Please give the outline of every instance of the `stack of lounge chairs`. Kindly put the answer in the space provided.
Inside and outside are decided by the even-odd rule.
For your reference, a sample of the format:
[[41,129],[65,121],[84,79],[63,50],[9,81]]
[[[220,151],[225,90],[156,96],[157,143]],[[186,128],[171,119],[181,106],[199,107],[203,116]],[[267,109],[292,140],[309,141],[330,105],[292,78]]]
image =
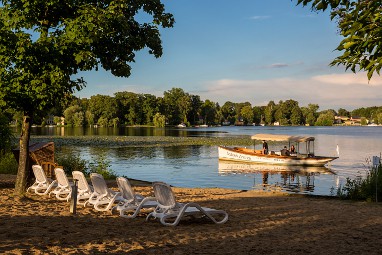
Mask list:
[[[228,214],[224,211],[200,206],[198,203],[181,203],[177,202],[170,185],[162,182],[154,182],[153,187],[154,197],[144,197],[140,194],[136,194],[134,190],[127,179],[123,177],[117,177],[117,182],[119,190],[118,192],[108,188],[106,183],[102,175],[95,173],[90,174],[91,185],[89,185],[83,173],[78,171],[72,171],[73,180],[77,180],[77,189],[76,200],[77,204],[85,206],[91,206],[97,211],[107,211],[111,213],[117,211],[121,217],[128,218],[134,218],[141,213],[147,213],[146,221],[152,218],[159,219],[162,224],[168,226],[177,226],[181,220],[187,217],[191,217],[195,218],[200,217],[207,218],[217,224],[225,223],[228,219]],[[38,164],[32,167],[35,178],[35,183],[26,190],[33,192],[39,195],[55,195],[58,200],[64,200],[69,201],[72,197],[73,187],[73,183],[69,181],[62,168],[54,168],[56,180],[52,180],[46,177],[44,170]]]

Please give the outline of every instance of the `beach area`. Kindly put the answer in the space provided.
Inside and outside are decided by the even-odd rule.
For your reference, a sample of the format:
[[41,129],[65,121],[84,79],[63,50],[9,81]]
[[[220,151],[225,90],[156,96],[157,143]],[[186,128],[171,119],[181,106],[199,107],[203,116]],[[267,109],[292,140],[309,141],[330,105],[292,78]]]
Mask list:
[[[13,197],[14,175],[0,175],[0,254],[7,254],[381,254],[382,240],[382,203],[346,201],[327,197],[296,195],[289,195],[284,193],[220,189],[221,188],[173,188],[179,202],[196,202],[203,206],[228,211],[229,219],[225,224],[217,225],[206,219],[192,219],[181,221],[177,227],[166,227],[156,220],[147,221],[144,213],[133,219],[126,219],[107,212],[97,212],[91,208],[78,206],[76,215],[70,213],[70,203],[29,193],[26,198],[18,199]],[[138,186],[133,184],[135,191],[145,196],[152,196],[152,188],[146,185]],[[116,186],[111,184],[111,188],[116,190]]]

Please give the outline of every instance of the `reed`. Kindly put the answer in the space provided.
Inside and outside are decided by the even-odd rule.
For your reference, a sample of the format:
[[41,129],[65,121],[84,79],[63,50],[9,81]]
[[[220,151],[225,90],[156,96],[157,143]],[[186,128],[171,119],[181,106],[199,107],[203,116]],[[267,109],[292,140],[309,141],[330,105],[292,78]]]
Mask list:
[[382,201],[382,166],[380,162],[379,165],[369,167],[365,177],[358,176],[354,179],[347,178],[346,183],[342,186],[337,189],[337,196],[343,199],[357,200],[374,201],[379,202],[377,201]]

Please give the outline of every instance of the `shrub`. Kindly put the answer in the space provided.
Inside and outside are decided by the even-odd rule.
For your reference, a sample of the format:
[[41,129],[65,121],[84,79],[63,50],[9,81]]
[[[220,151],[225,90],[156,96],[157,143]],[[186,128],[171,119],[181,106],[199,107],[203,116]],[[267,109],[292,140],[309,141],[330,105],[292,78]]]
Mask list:
[[380,164],[377,166],[373,166],[368,170],[365,178],[357,177],[353,180],[348,177],[344,186],[340,186],[337,190],[337,194],[340,198],[347,199],[355,200],[378,201],[382,201],[382,165]]
[[71,154],[67,155],[60,155],[57,157],[57,161],[58,165],[62,166],[64,170],[67,175],[71,175],[73,170],[74,171],[80,171],[84,173],[86,175],[88,175],[88,164],[87,160],[82,159],[78,156]]
[[89,163],[89,168],[90,172],[92,172],[100,174],[106,179],[116,179],[117,175],[116,174],[113,170],[110,169],[110,161],[106,159],[105,155],[100,155],[98,158],[94,159],[93,158],[94,162]]
[[11,149],[12,145],[12,140],[14,137],[9,125],[9,120],[7,117],[0,113],[0,157],[2,154],[5,155]]
[[18,164],[12,152],[6,152],[5,154],[1,155],[0,156],[0,174],[17,174],[18,168]]

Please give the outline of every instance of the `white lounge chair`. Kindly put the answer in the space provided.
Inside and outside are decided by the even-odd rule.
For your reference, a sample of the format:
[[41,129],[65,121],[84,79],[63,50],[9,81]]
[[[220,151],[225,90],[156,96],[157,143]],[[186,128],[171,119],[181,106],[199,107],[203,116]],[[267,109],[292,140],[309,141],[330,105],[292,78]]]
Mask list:
[[146,198],[139,194],[135,194],[135,193],[129,182],[126,178],[122,177],[117,177],[117,182],[123,201],[120,201],[117,206],[113,207],[111,213],[115,209],[120,212],[120,217],[130,218],[134,218],[140,213],[141,209],[154,209],[158,204],[154,197],[146,197]]
[[35,175],[35,180],[34,184],[27,189],[27,192],[31,190],[33,190],[36,194],[41,195],[45,195],[49,193],[52,188],[56,185],[56,182],[49,178],[47,178],[44,171],[40,165],[33,165],[32,167],[34,175]]
[[119,192],[115,192],[107,187],[107,185],[102,175],[96,173],[92,173],[91,172],[90,177],[94,190],[88,201],[86,201],[85,206],[90,204],[90,205],[94,206],[95,210],[100,211],[105,211],[110,210],[115,202],[123,201],[123,199]]
[[176,226],[183,217],[191,216],[194,217],[200,216],[203,217],[205,216],[212,220],[214,223],[219,224],[225,223],[228,219],[228,215],[225,211],[221,210],[217,210],[201,206],[195,203],[187,203],[185,204],[176,202],[175,196],[171,188],[168,184],[161,182],[154,182],[153,184],[154,194],[158,202],[158,205],[155,210],[148,215],[146,219],[147,221],[150,217],[159,218],[162,225],[171,226]]
[[58,200],[64,200],[69,201],[71,197],[72,189],[72,185],[69,181],[63,169],[61,168],[55,168],[54,171],[56,177],[57,185],[49,194],[49,196],[52,194],[54,194]]
[[83,173],[84,172],[77,171],[73,171],[72,173],[73,179],[74,179],[78,180],[77,185],[77,204],[81,205],[85,205],[86,202],[90,197],[93,192],[93,187],[90,185],[88,183]]

